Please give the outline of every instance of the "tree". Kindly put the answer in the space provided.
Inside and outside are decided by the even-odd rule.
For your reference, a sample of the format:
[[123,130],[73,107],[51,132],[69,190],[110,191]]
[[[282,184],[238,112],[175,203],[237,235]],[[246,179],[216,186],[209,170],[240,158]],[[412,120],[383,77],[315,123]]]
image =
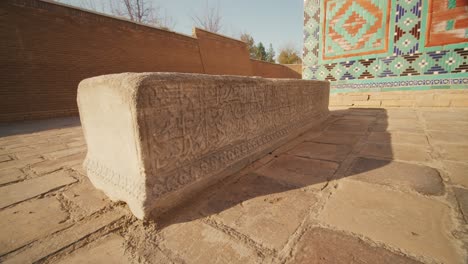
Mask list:
[[272,63],[276,62],[275,61],[275,52],[271,43],[270,43],[268,51],[266,53],[266,61]]
[[285,47],[280,50],[280,53],[278,58],[278,62],[281,64],[298,64],[302,63],[302,60],[295,49],[290,47]]
[[263,46],[262,42],[259,42],[256,48],[256,58],[257,60],[261,60],[265,61],[266,59],[266,54],[267,56],[264,45]]
[[208,2],[206,2],[206,7],[204,8],[204,12],[201,14],[192,16],[192,19],[196,26],[208,31],[215,33],[219,33],[221,31],[222,25],[222,18],[220,14],[219,3],[213,6],[209,6]]
[[174,21],[169,16],[160,14],[160,7],[154,7],[151,1],[147,0],[125,0],[113,1],[109,0],[110,10],[112,14],[123,17],[135,22],[152,25],[167,29],[172,29],[175,25]]
[[247,44],[249,51],[250,58],[254,59],[256,58],[257,48],[255,45],[255,43],[253,38],[250,34],[246,33],[242,33],[240,37],[240,38],[243,42],[247,43]]

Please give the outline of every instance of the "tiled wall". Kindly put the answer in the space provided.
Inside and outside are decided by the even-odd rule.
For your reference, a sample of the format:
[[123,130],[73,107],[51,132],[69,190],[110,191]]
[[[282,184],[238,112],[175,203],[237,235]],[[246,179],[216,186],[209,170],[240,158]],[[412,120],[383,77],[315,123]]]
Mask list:
[[303,79],[327,80],[331,82],[332,93],[347,92],[410,90],[441,89],[453,89],[468,88],[468,0],[304,0],[304,34]]

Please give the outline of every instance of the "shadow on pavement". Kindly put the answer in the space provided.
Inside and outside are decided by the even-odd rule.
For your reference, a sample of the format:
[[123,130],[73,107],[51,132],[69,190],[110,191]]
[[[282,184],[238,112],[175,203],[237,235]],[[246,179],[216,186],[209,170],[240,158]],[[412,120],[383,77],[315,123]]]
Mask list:
[[[231,208],[235,208],[237,217],[255,214],[262,214],[264,209],[274,205],[274,199],[282,199],[291,195],[291,191],[302,190],[309,192],[319,192],[328,185],[329,181],[340,178],[352,176],[356,173],[361,173],[383,167],[391,161],[383,159],[372,162],[364,162],[358,155],[371,131],[380,131],[373,136],[378,136],[379,145],[388,156],[392,158],[391,137],[387,131],[387,114],[385,109],[354,108],[350,109],[331,111],[330,116],[322,127],[309,130],[294,140],[274,151],[242,172],[233,175],[224,181],[209,188],[202,194],[182,206],[153,218],[161,229],[176,223],[187,222],[215,215],[223,218]],[[255,206],[248,209],[247,204],[256,199]],[[351,171],[352,164],[358,164]],[[290,204],[294,207],[294,197]]]

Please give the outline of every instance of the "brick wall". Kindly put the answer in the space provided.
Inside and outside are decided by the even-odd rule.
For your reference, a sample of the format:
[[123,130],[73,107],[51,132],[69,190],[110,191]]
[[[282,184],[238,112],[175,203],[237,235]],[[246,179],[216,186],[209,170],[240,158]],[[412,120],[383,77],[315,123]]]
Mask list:
[[281,64],[269,63],[268,62],[251,59],[252,69],[254,77],[255,76],[260,76],[270,78],[301,78],[301,74],[294,70],[286,66]]
[[247,45],[244,42],[221,35],[211,33],[202,29],[194,28],[194,35],[198,40],[202,60],[205,73],[212,74],[239,75],[252,76],[252,66],[249,59],[249,53]]
[[[76,93],[78,83],[85,78],[104,74],[124,72],[182,72],[220,74],[253,75],[252,68],[245,43],[201,30],[196,29],[196,37],[188,36],[70,7],[36,0],[2,0],[0,7],[0,122],[77,114]],[[287,76],[275,67],[272,73],[267,70],[262,71],[265,77],[280,77]]]

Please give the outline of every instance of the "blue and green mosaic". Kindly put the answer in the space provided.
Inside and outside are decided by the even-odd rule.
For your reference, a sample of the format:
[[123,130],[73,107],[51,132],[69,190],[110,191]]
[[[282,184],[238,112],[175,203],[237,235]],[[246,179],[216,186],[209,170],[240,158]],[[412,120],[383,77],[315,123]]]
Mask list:
[[[439,19],[454,12],[460,12],[459,7],[466,8],[468,4],[462,0],[449,0],[441,7],[441,1],[433,0],[306,0],[304,7],[305,12],[304,29],[303,79],[312,79],[331,81],[332,92],[374,90],[415,90],[441,88],[468,88],[468,39],[465,34],[468,30],[464,14],[453,16],[447,20]],[[443,44],[437,46],[438,39],[432,38],[438,34],[444,34]]]

